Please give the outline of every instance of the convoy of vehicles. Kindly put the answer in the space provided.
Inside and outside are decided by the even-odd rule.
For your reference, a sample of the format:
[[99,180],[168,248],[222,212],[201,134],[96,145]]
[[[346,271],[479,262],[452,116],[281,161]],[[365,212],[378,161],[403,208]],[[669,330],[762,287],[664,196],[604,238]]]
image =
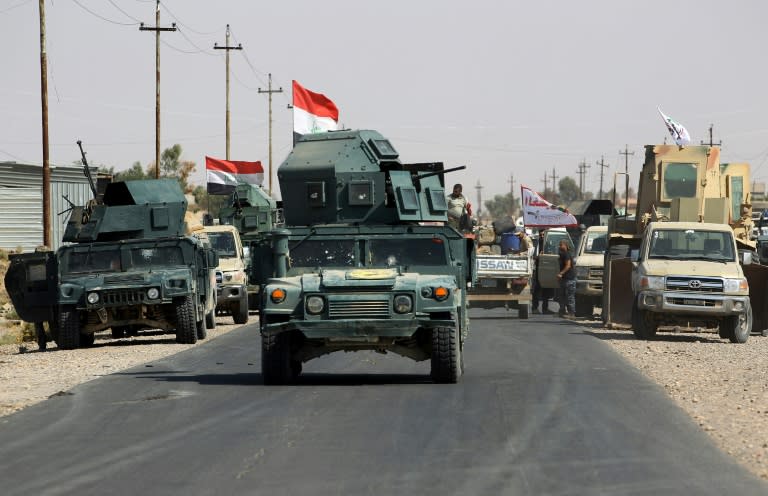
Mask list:
[[532,297],[530,283],[533,273],[532,259],[527,250],[523,251],[515,250],[502,255],[501,235],[496,232],[493,226],[481,226],[475,230],[475,238],[477,243],[476,262],[476,272],[477,282],[471,288],[467,296],[472,308],[496,308],[517,309],[519,318],[524,319],[529,318]]
[[[755,250],[755,242],[751,239],[752,221],[749,193],[750,181],[748,164],[721,164],[719,146],[691,146],[683,148],[670,145],[648,145],[639,184],[637,212],[634,218],[614,216],[609,222],[608,243],[605,256],[602,315],[605,325],[630,324],[637,338],[648,339],[654,336],[659,326],[674,325],[684,327],[702,326],[719,328],[720,335],[736,342],[745,342],[751,331],[753,321],[765,322],[765,291],[766,267],[749,265]],[[661,249],[670,245],[670,253],[659,259]],[[728,253],[715,255],[715,241],[718,249]],[[627,291],[627,281],[632,281],[632,291]]]
[[5,284],[17,313],[25,321],[48,325],[51,336],[61,349],[70,349],[92,345],[95,333],[109,328],[117,339],[149,328],[175,332],[178,343],[192,343],[206,337],[206,322],[211,322],[216,303],[215,282],[216,253],[199,239],[186,233],[185,215],[187,204],[177,180],[142,180],[109,183],[101,201],[74,208],[63,237],[65,244],[55,253],[48,251],[11,255]]
[[262,285],[260,324],[262,343],[262,373],[265,384],[291,383],[302,370],[302,363],[332,352],[367,350],[395,353],[417,361],[430,360],[432,379],[436,382],[457,383],[463,371],[463,345],[469,331],[466,288],[474,279],[475,242],[447,225],[447,206],[443,175],[447,172],[442,163],[403,164],[391,142],[375,131],[338,131],[301,137],[278,171],[287,227],[271,232],[271,270],[274,275]]

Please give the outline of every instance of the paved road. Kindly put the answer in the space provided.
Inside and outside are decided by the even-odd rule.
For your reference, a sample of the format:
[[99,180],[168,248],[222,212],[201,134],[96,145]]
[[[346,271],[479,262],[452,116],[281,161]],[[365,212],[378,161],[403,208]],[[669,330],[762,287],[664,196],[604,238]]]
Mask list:
[[268,388],[261,384],[257,327],[249,325],[189,351],[144,366],[78,386],[68,393],[0,420],[0,478],[3,495],[75,494],[80,495],[197,494],[362,495],[366,494],[505,495],[674,495],[768,494],[768,486],[724,456],[658,388],[637,372],[606,345],[575,324],[547,316],[537,316],[526,322],[506,318],[504,311],[476,311],[465,351],[466,374],[459,385],[434,385],[428,382],[428,364],[370,353],[336,354],[306,364],[300,385]]

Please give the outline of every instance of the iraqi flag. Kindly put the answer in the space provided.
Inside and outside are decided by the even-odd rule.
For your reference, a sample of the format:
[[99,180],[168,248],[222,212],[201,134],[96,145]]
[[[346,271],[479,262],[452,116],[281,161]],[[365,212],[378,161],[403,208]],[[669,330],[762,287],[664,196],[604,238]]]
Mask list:
[[670,133],[676,144],[680,147],[690,144],[691,140],[689,133],[686,128],[663,113],[659,107],[656,108],[662,117]]
[[294,133],[296,139],[296,135],[311,134],[336,130],[338,129],[338,119],[339,113],[338,109],[334,103],[324,95],[307,90],[294,80],[292,83],[293,99],[293,109]]
[[257,185],[261,185],[264,177],[264,172],[261,162],[233,161],[222,160],[206,156],[207,190],[208,194],[229,194],[233,192],[238,183],[247,183]]
[[523,219],[525,227],[536,227],[540,228],[555,227],[563,227],[578,226],[577,219],[566,209],[554,205],[543,198],[536,192],[525,186],[521,186],[521,193],[523,212]]

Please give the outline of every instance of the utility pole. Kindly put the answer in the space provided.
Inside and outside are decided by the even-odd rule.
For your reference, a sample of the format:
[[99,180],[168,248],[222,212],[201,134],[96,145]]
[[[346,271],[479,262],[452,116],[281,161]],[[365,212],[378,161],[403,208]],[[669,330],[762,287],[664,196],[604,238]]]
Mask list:
[[42,194],[43,192],[43,245],[53,250],[50,213],[51,207],[50,179],[49,148],[48,125],[48,101],[47,78],[47,54],[46,49],[44,0],[39,0],[40,47],[41,85],[42,131],[43,161]]
[[268,141],[269,139],[268,158],[269,179],[268,183],[269,191],[270,196],[272,193],[272,179],[273,175],[272,168],[272,121],[273,123],[272,114],[272,93],[283,93],[282,87],[276,90],[272,90],[272,81],[271,72],[268,75],[268,90],[263,90],[258,87],[258,93],[264,93],[268,94],[269,122]]
[[230,160],[230,57],[229,50],[242,50],[242,45],[234,46],[229,46],[230,32],[230,27],[228,23],[226,26],[225,46],[219,47],[217,43],[214,44],[214,50],[220,49],[225,50],[226,92],[226,110],[225,114],[226,122],[226,148],[225,152],[226,156],[226,160]]
[[553,203],[555,202],[557,193],[556,191],[557,179],[560,177],[556,175],[555,171],[555,167],[553,165],[552,174],[550,177],[552,181],[552,199]]
[[604,156],[601,156],[601,161],[595,163],[600,166],[600,182],[598,199],[603,199],[603,185],[604,173],[604,169],[609,167],[609,164],[604,163]]
[[514,216],[515,211],[514,196],[514,176],[511,172],[510,175],[510,179],[509,177],[508,182],[510,185],[510,191],[509,195],[510,197],[510,201],[509,212],[510,216]]
[[543,181],[544,185],[544,190],[542,196],[542,197],[546,198],[547,191],[548,187],[548,175],[546,171],[544,173],[544,177]]
[[628,205],[628,194],[629,185],[628,162],[628,158],[630,155],[634,155],[634,151],[629,153],[628,149],[628,145],[625,145],[625,150],[618,153],[625,156],[625,211],[625,215],[627,215]]
[[583,201],[584,193],[583,195],[584,183],[585,183],[584,178],[586,174],[586,169],[591,168],[591,166],[586,164],[586,159],[582,159],[584,160],[578,165],[578,170],[577,174],[579,175],[579,199]]
[[713,138],[713,124],[710,124],[709,131],[709,143],[705,143],[702,139],[701,144],[702,145],[709,145],[710,147],[715,145],[720,146],[722,146],[722,142],[721,139],[718,143],[714,143]]
[[480,218],[482,209],[482,198],[481,191],[483,187],[478,179],[475,189],[477,190],[477,215],[478,219]]
[[163,31],[177,31],[176,24],[172,22],[172,27],[160,27],[160,1],[156,0],[156,23],[154,27],[145,27],[144,23],[140,23],[139,31],[154,31],[156,34],[156,97],[155,126],[156,130],[155,151],[155,179],[159,178],[160,156],[160,33]]

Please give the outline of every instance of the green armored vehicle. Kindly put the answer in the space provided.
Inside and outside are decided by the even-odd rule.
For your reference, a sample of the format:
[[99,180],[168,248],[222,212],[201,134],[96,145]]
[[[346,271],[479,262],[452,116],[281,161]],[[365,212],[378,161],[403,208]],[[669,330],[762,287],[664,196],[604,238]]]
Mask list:
[[370,350],[395,353],[418,361],[431,359],[431,376],[435,382],[456,383],[463,370],[462,349],[469,330],[466,287],[474,278],[474,242],[447,225],[447,209],[443,175],[443,163],[402,164],[392,144],[377,132],[360,130],[302,136],[278,170],[286,227],[270,233],[270,251],[261,253],[263,272],[275,274],[265,285],[261,299],[262,373],[265,384],[290,383],[301,372],[303,362],[337,351]]
[[246,183],[242,183],[237,185],[226,206],[220,210],[219,221],[220,225],[232,225],[238,230],[245,252],[247,280],[248,308],[257,312],[259,305],[259,295],[260,287],[257,281],[263,280],[267,276],[261,272],[264,266],[261,262],[262,253],[270,250],[268,233],[283,223],[281,203],[272,198],[267,191],[260,186]]
[[121,337],[147,329],[174,331],[178,342],[191,344],[206,336],[206,325],[211,328],[216,301],[215,268],[218,262],[215,251],[197,238],[186,234],[184,218],[187,204],[177,181],[170,179],[110,182],[100,202],[93,201],[84,207],[74,207],[63,237],[65,244],[56,252],[41,252],[13,255],[4,281],[18,315],[25,321],[38,323],[47,322],[52,336],[60,348],[71,349],[94,344],[94,333],[111,328],[113,337]]

